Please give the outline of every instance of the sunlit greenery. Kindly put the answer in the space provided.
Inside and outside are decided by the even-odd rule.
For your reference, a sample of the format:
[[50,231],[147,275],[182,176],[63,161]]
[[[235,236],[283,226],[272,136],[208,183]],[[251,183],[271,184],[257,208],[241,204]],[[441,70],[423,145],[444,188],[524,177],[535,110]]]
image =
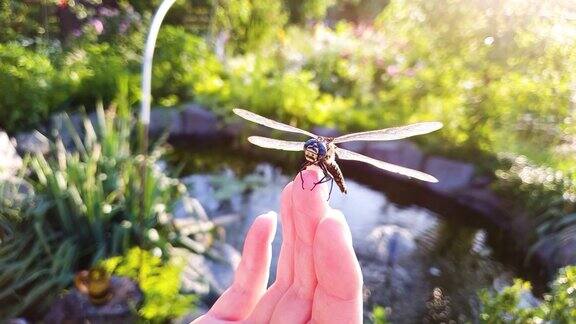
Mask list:
[[501,323],[573,323],[576,319],[576,267],[572,266],[561,269],[558,275],[552,284],[550,293],[546,294],[543,301],[537,306],[529,305],[525,303],[521,303],[522,295],[531,294],[531,288],[530,283],[516,278],[513,285],[506,287],[501,291],[495,294],[485,290],[480,293],[480,297],[482,305],[480,317],[481,322],[494,324]]
[[372,312],[372,317],[371,319],[373,324],[386,324],[390,322],[387,319],[387,313],[386,308],[385,308],[381,306],[375,306]]
[[[576,27],[573,8],[565,1],[511,0],[504,1],[436,0],[339,0],[207,1],[177,1],[159,35],[153,66],[153,104],[169,107],[191,100],[204,105],[226,119],[239,106],[301,127],[320,125],[347,131],[372,129],[427,120],[443,121],[443,131],[416,140],[425,151],[474,163],[482,173],[495,178],[494,188],[518,214],[527,215],[530,229],[525,238],[534,251],[546,243],[559,246],[573,239],[576,228],[575,204],[576,184],[576,130],[574,123],[576,68]],[[191,243],[185,238],[179,238],[172,225],[159,222],[184,193],[178,180],[169,178],[156,164],[162,150],[156,150],[146,162],[134,150],[133,122],[127,107],[138,106],[142,48],[149,21],[160,0],[81,1],[73,0],[20,1],[0,0],[0,127],[12,134],[46,124],[51,115],[60,111],[95,110],[98,99],[108,106],[122,91],[127,97],[120,110],[97,114],[98,124],[85,123],[72,137],[72,150],[56,138],[49,155],[29,157],[20,177],[36,191],[34,196],[4,202],[0,215],[0,302],[12,315],[34,306],[40,312],[60,289],[69,287],[72,273],[103,258],[126,253],[134,244],[148,250],[158,248],[167,259],[170,245]],[[518,293],[528,287],[519,281],[490,301],[486,292],[484,321],[497,322],[511,316],[521,322],[541,318],[559,319],[570,298],[548,300],[538,309],[515,309]],[[223,184],[220,199],[227,199],[247,187]],[[156,231],[161,239],[151,241],[148,234]],[[149,179],[148,187],[140,187],[143,175]],[[227,183],[227,179],[214,178],[215,183]],[[557,281],[571,273],[568,267]],[[375,319],[385,315],[376,308]],[[551,296],[562,295],[554,287]]]
[[168,320],[176,318],[192,311],[194,307],[195,296],[191,295],[184,295],[180,294],[180,280],[182,269],[182,265],[176,264],[178,260],[173,260],[171,264],[165,264],[160,257],[154,255],[150,252],[136,247],[129,250],[122,256],[118,256],[102,261],[102,265],[108,272],[118,276],[128,277],[138,282],[144,298],[143,303],[138,310],[138,314],[142,320],[148,323],[164,323]]

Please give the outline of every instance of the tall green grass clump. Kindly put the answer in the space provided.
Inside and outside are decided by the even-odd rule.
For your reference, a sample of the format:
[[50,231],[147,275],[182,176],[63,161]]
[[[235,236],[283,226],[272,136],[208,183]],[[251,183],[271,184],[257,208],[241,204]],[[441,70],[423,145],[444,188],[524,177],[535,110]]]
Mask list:
[[168,259],[172,247],[185,247],[189,249],[200,249],[201,245],[194,241],[194,233],[183,235],[172,221],[171,214],[176,204],[186,193],[185,186],[177,180],[167,176],[158,163],[163,151],[154,148],[147,157],[135,154],[133,133],[134,123],[125,104],[118,109],[111,109],[105,112],[101,105],[97,110],[97,121],[93,123],[85,119],[81,136],[70,126],[71,148],[67,148],[61,138],[57,137],[49,154],[27,157],[24,180],[33,188],[34,194],[26,196],[19,204],[7,203],[14,200],[5,197],[0,207],[0,303],[0,318],[8,318],[25,314],[37,317],[44,312],[58,293],[71,285],[74,273],[79,270],[87,268],[108,257],[125,254],[130,248],[137,246]]

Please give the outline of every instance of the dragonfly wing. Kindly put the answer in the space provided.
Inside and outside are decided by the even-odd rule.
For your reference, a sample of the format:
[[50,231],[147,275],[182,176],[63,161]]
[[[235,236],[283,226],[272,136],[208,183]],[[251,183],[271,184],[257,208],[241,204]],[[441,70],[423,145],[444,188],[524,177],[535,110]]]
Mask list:
[[275,121],[243,109],[236,108],[232,111],[239,116],[245,119],[261,125],[263,125],[275,129],[288,132],[304,134],[313,137],[317,137],[317,136],[309,132],[286,124]]
[[436,178],[428,174],[415,170],[403,167],[393,164],[374,159],[364,155],[340,148],[336,148],[336,154],[339,159],[347,160],[351,160],[363,162],[367,163],[384,170],[424,181],[435,183],[439,181]]
[[249,142],[255,145],[265,148],[281,150],[290,151],[302,151],[304,148],[304,142],[288,141],[280,140],[269,138],[257,136],[251,136],[247,138]]
[[340,143],[354,141],[383,141],[396,140],[432,132],[442,128],[442,123],[438,122],[423,122],[414,124],[371,131],[349,134],[338,137],[334,139],[334,143]]

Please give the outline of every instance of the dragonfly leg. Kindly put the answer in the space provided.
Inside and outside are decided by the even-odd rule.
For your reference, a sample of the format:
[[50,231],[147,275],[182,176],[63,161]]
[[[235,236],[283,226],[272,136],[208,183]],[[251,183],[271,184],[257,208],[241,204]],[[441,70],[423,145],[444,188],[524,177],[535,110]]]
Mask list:
[[329,181],[333,181],[333,179],[322,162],[319,165],[323,172],[323,178],[318,181],[319,182],[314,183],[314,186],[310,189],[313,190],[316,186],[316,185],[328,182]]
[[329,193],[327,200],[328,201],[330,200],[331,194],[333,187],[334,183],[334,179],[332,177],[331,179],[331,183]]

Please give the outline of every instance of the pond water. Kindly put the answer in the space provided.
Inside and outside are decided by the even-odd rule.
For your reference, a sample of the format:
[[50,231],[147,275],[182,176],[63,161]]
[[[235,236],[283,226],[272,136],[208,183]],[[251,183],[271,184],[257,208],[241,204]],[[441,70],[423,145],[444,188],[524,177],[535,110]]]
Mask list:
[[[370,312],[375,304],[388,307],[390,321],[397,323],[432,323],[451,319],[457,322],[476,321],[478,309],[477,292],[482,288],[503,286],[520,273],[514,266],[503,262],[498,253],[499,247],[493,245],[490,231],[467,221],[468,216],[464,213],[460,217],[448,216],[411,203],[409,196],[400,203],[391,200],[385,192],[348,178],[349,193],[345,196],[337,190],[333,190],[330,204],[344,213],[352,232],[354,246],[362,268],[365,283],[364,294],[366,315]],[[241,251],[246,232],[255,217],[270,210],[279,211],[279,198],[281,190],[294,177],[295,171],[293,167],[282,167],[248,157],[240,159],[238,154],[216,154],[213,150],[191,154],[183,154],[177,159],[184,167],[184,178],[194,196],[198,198],[211,216],[234,214],[238,218],[226,225],[226,241]],[[280,229],[273,243],[273,266],[276,262],[281,240]],[[298,165],[297,162],[280,159],[282,165]],[[271,281],[276,269],[272,269]]]

